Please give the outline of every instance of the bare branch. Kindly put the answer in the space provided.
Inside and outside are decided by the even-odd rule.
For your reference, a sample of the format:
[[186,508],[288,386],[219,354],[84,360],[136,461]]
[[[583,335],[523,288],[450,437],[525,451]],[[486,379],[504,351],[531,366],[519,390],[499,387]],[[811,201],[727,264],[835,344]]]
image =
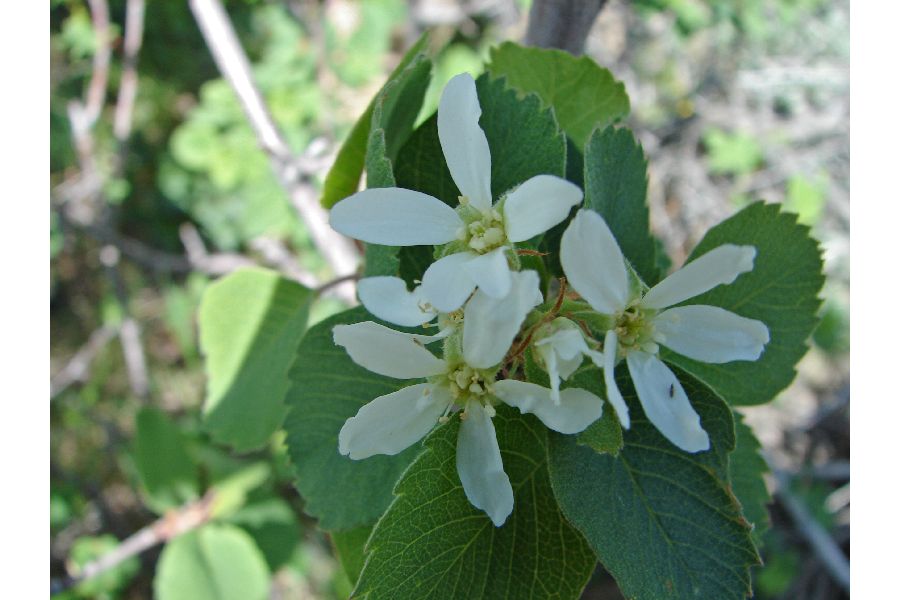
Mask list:
[[114,135],[121,143],[129,138],[131,130],[133,108],[137,92],[138,79],[137,70],[137,61],[142,42],[144,25],[145,0],[128,0],[126,7],[126,16],[123,49],[124,53],[122,74],[114,117]]
[[531,7],[525,41],[526,45],[563,49],[575,55],[583,54],[587,37],[598,14],[607,0],[534,0]]
[[307,227],[315,245],[336,273],[355,272],[359,261],[359,253],[353,243],[333,230],[329,226],[326,213],[318,203],[317,195],[309,179],[309,173],[304,167],[304,157],[295,157],[268,110],[260,93],[253,80],[249,62],[240,45],[230,21],[219,0],[190,0],[189,4],[211,53],[223,76],[229,83],[237,96],[253,129],[256,133],[261,147],[269,156],[272,167],[290,198],[293,206]]
[[789,476],[783,471],[772,469],[777,485],[775,493],[794,521],[798,529],[833,580],[849,593],[850,587],[850,569],[849,560],[831,536],[808,511],[806,507],[789,489]]
[[90,129],[99,117],[104,105],[108,78],[111,53],[111,38],[109,12],[107,0],[89,0],[92,23],[96,40],[96,45],[92,67],[92,75],[89,83],[85,102],[82,108],[83,123],[86,129]]
[[95,577],[113,568],[128,559],[204,524],[211,519],[215,496],[214,491],[209,491],[200,500],[186,505],[166,515],[127,538],[112,551],[96,560],[87,564],[76,572],[70,574],[71,578],[61,587],[64,589],[71,587],[82,581]]

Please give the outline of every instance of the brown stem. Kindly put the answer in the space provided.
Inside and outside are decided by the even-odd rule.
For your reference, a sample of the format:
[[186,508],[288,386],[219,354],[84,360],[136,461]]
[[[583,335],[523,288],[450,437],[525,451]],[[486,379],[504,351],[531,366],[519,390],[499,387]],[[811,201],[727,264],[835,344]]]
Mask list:
[[607,0],[533,0],[529,15],[529,20],[525,40],[527,45],[549,48],[559,48],[575,55],[583,54],[586,39],[597,16]]

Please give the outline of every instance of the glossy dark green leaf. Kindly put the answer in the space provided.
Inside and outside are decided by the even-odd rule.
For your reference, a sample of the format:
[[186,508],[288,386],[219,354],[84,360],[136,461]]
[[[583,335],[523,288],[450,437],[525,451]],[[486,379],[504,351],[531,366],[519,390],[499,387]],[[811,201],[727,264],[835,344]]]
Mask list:
[[417,381],[393,379],[377,375],[355,364],[341,347],[334,345],[331,329],[336,325],[371,320],[371,316],[361,307],[340,313],[316,325],[307,332],[295,356],[290,373],[292,384],[286,396],[286,402],[290,410],[285,422],[288,450],[297,475],[297,487],[305,501],[305,511],[318,519],[321,527],[330,530],[345,530],[373,523],[380,517],[392,500],[391,491],[400,475],[420,449],[417,444],[397,456],[376,456],[364,460],[354,461],[338,453],[338,434],[345,421],[356,414],[360,407],[379,396],[393,392]]
[[136,420],[136,427],[133,456],[146,504],[158,514],[177,507],[190,500],[197,498],[199,494],[198,474],[196,465],[188,452],[185,439],[175,423],[162,411],[153,407],[145,407],[139,411]]
[[469,503],[460,483],[456,467],[456,444],[459,422],[457,418],[433,432],[425,441],[426,450],[416,459],[396,486],[396,499],[374,529],[367,548],[368,557],[353,597],[370,599],[452,599],[539,598],[578,599],[595,565],[595,558],[581,536],[565,521],[554,500],[546,467],[546,429],[538,420],[501,405],[493,420],[506,471],[514,489],[515,507],[504,526],[496,528],[488,517]]
[[767,205],[760,202],[749,206],[710,230],[690,255],[688,262],[723,244],[753,245],[757,251],[753,270],[740,276],[733,284],[720,286],[689,300],[683,304],[707,304],[721,307],[740,315],[765,322],[771,337],[761,358],[756,361],[738,361],[716,365],[698,362],[664,349],[663,356],[667,361],[678,365],[702,381],[732,405],[751,405],[769,402],[795,378],[795,366],[808,349],[808,339],[818,323],[817,313],[821,302],[819,293],[824,282],[821,253],[817,241],[811,237],[809,227],[796,223],[796,215],[782,212],[777,205]]
[[649,285],[655,284],[659,279],[656,254],[657,246],[650,232],[647,197],[647,162],[641,146],[628,129],[609,127],[593,134],[587,144],[584,161],[585,171],[585,206],[599,213],[608,224],[625,256],[645,282]]
[[565,516],[583,534],[606,569],[613,575],[626,598],[680,599],[689,598],[742,599],[750,594],[749,567],[760,562],[750,536],[750,528],[727,484],[727,455],[736,445],[731,411],[723,401],[684,373],[678,374],[711,440],[712,450],[695,454],[685,453],[670,443],[645,419],[625,369],[618,369],[618,382],[631,412],[631,429],[624,434],[625,445],[616,458],[580,444],[571,436],[550,434],[549,459],[552,487]]

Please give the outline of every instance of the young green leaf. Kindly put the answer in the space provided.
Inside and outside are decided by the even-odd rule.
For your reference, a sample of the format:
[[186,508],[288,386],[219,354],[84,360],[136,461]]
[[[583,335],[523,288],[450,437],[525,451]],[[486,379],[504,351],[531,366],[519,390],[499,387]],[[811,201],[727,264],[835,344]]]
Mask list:
[[146,503],[151,509],[160,514],[198,497],[199,492],[197,467],[187,450],[184,437],[176,426],[162,410],[151,407],[143,407],[137,415],[133,457]]
[[552,107],[562,129],[572,138],[579,148],[583,148],[595,127],[602,128],[626,116],[630,110],[629,101],[623,84],[615,80],[610,71],[602,68],[587,56],[575,57],[561,50],[524,47],[511,42],[506,42],[491,50],[490,62],[486,67],[492,77],[506,76],[510,86],[523,93],[534,92],[539,96],[544,106]]
[[217,442],[228,444],[238,451],[246,451],[264,445],[274,431],[281,426],[285,412],[283,397],[288,386],[287,371],[292,356],[306,328],[309,304],[312,298],[310,290],[271,271],[253,268],[239,270],[219,280],[208,287],[202,299],[199,316],[201,346],[206,358],[208,389],[203,411],[205,428]]
[[[578,444],[589,446],[596,452],[609,454],[617,457],[624,444],[622,428],[614,411],[609,409],[608,404],[601,417],[576,437]],[[582,387],[575,384],[573,387]]]
[[[342,199],[357,191],[365,162],[373,109],[378,97],[376,96],[356,123],[339,151],[334,163],[326,178],[321,202],[324,207],[329,208]],[[426,31],[408,51],[395,69],[388,78],[385,87],[402,73],[411,62],[426,51],[429,41],[429,35]]]
[[[418,56],[392,81],[384,87],[375,100],[371,121],[371,130],[368,141],[365,161],[368,188],[395,187],[394,163],[401,148],[410,136],[415,118],[428,86],[432,62],[422,56]],[[392,276],[398,273],[400,266],[398,255],[401,249],[397,247],[372,244],[366,244],[366,255],[365,276]]]
[[750,594],[749,567],[760,562],[750,536],[750,525],[741,517],[740,507],[726,485],[728,453],[735,448],[735,439],[731,411],[718,397],[683,373],[678,374],[712,442],[711,451],[695,454],[685,453],[668,442],[644,416],[625,369],[619,369],[619,386],[631,410],[631,429],[625,433],[625,445],[617,457],[595,452],[592,448],[578,444],[573,436],[550,434],[549,459],[551,482],[561,509],[570,522],[581,531],[606,569],[613,575],[626,598],[693,598],[740,599]]
[[459,423],[457,418],[433,432],[425,441],[426,450],[415,460],[397,484],[395,500],[378,523],[367,545],[368,556],[353,597],[371,600],[389,599],[526,598],[577,599],[595,566],[595,558],[581,536],[565,520],[554,502],[546,467],[546,428],[531,416],[524,416],[505,406],[499,406],[494,421],[505,470],[514,490],[515,507],[506,524],[497,529],[486,514],[472,506],[466,497],[456,472],[456,445]]
[[269,597],[269,571],[263,555],[247,533],[233,525],[219,524],[207,524],[199,529],[179,536],[168,543],[161,554],[154,581],[154,597],[160,600],[262,600]]
[[360,461],[352,460],[338,453],[338,434],[345,421],[356,414],[360,407],[379,396],[393,392],[414,382],[379,376],[355,364],[343,348],[334,345],[332,330],[335,325],[371,320],[371,316],[361,306],[326,319],[309,330],[297,350],[290,373],[292,384],[285,397],[290,411],[285,421],[288,448],[297,476],[297,487],[306,502],[305,511],[318,519],[321,527],[330,530],[343,530],[374,523],[383,513],[392,499],[391,491],[400,475],[420,449],[417,444],[395,456],[376,456]]
[[651,286],[658,282],[659,274],[656,255],[657,247],[650,231],[647,199],[647,162],[641,146],[627,128],[608,128],[594,132],[587,145],[584,159],[585,197],[585,206],[594,210],[602,216],[613,233],[624,255],[646,283]]
[[755,361],[739,361],[723,364],[709,364],[692,360],[662,348],[662,357],[669,362],[676,364],[703,382],[732,405],[753,405],[769,402],[792,381],[796,374],[795,365],[807,351],[807,341],[818,322],[817,312],[821,303],[819,292],[824,282],[820,250],[816,241],[809,234],[809,228],[796,223],[796,215],[781,212],[777,205],[767,205],[760,202],[749,206],[710,230],[688,258],[688,262],[723,244],[753,245],[757,252],[752,271],[742,275],[732,284],[719,286],[685,303],[719,306],[747,318],[760,320],[768,327],[770,339],[761,357]]
[[766,531],[770,525],[770,521],[767,505],[772,499],[766,487],[763,477],[769,470],[765,460],[760,453],[760,444],[750,427],[745,423],[742,414],[734,412],[736,439],[736,447],[729,458],[729,479],[734,493],[742,507],[744,516],[753,526],[752,535],[755,543],[759,546]]

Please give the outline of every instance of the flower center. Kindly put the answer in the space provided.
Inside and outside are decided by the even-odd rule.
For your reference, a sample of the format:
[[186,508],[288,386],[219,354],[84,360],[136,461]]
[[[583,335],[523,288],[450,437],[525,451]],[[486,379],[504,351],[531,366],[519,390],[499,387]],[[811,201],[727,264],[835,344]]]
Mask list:
[[449,327],[457,328],[462,324],[464,316],[464,309],[461,308],[449,313],[440,313],[438,316],[438,324],[440,329],[445,329]]
[[483,405],[491,417],[494,413],[493,404],[494,397],[493,393],[494,373],[472,368],[464,363],[449,369],[445,374],[436,376],[430,380],[435,385],[443,385],[449,389],[453,401],[451,406],[462,410],[461,418],[465,419],[467,415],[466,409],[470,401],[476,401]]
[[460,205],[457,210],[465,225],[460,229],[458,237],[468,248],[477,253],[484,254],[504,245],[507,241],[501,213],[495,207],[483,212],[470,205],[466,197],[460,197]]
[[659,351],[659,347],[655,340],[655,328],[653,321],[656,311],[643,308],[638,304],[632,304],[616,316],[615,330],[619,346],[624,355],[631,351],[638,350],[654,354]]

